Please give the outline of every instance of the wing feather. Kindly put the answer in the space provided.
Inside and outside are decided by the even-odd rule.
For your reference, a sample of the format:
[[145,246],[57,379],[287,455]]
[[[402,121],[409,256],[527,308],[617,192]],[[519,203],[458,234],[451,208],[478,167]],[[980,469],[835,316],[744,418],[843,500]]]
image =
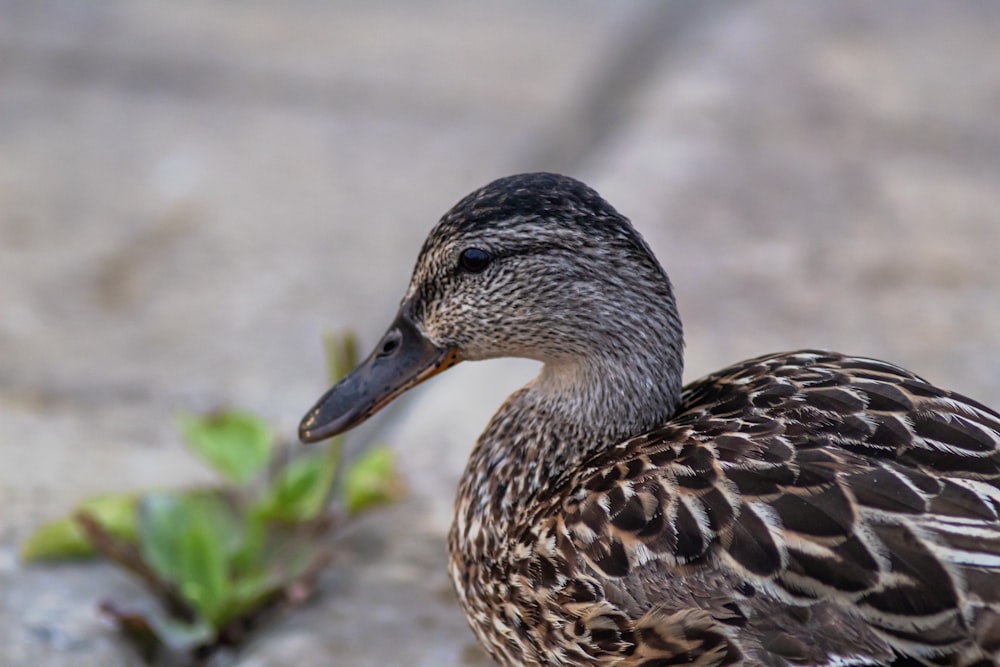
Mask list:
[[991,635],[1000,625],[1000,474],[1000,415],[982,405],[929,384],[914,374],[884,362],[811,351],[756,358],[685,387],[682,410],[667,426],[629,441],[594,459],[561,516],[564,533],[579,547],[587,566],[606,580],[627,580],[641,572],[669,572],[676,586],[713,572],[725,581],[742,581],[777,604],[830,607],[843,618],[862,620],[886,646],[872,648],[871,655],[890,649],[922,659],[941,654],[995,657],[1000,638]]

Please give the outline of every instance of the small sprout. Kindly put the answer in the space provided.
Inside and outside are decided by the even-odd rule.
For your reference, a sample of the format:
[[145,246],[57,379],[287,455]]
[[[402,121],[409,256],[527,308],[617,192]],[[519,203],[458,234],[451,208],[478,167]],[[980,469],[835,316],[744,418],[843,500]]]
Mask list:
[[[267,425],[254,415],[229,410],[202,417],[189,415],[179,418],[180,429],[191,449],[224,478],[216,487],[102,496],[82,503],[71,516],[44,524],[21,547],[25,561],[86,556],[99,553],[136,576],[156,596],[158,604],[120,606],[108,601],[100,607],[135,644],[147,662],[166,655],[168,664],[196,663],[221,647],[238,645],[262,614],[280,604],[287,608],[302,603],[314,592],[319,574],[332,557],[325,537],[345,519],[401,496],[403,487],[389,449],[372,449],[342,466],[343,437],[337,437],[294,456],[288,446],[277,447]],[[329,372],[336,382],[356,364],[356,343],[352,335],[325,337]]]

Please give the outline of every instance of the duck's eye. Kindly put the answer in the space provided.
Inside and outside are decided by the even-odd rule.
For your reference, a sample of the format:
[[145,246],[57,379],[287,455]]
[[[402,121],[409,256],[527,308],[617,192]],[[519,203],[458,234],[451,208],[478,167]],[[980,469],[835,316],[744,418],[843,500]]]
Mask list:
[[481,249],[472,247],[463,250],[459,258],[459,265],[461,269],[470,273],[479,273],[485,270],[488,266],[492,258],[489,253]]

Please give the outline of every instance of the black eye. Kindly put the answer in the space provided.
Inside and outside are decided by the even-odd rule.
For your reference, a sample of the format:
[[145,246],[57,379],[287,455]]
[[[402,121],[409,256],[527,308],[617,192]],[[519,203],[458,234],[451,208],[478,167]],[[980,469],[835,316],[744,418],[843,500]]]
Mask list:
[[486,251],[478,248],[467,248],[460,254],[459,261],[459,265],[461,269],[470,273],[479,273],[485,270],[488,266],[492,258]]

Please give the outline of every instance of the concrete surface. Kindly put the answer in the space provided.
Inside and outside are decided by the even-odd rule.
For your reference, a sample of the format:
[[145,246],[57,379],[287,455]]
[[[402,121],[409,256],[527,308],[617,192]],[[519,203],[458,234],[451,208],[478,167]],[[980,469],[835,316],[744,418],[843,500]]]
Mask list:
[[[139,597],[140,588],[104,564],[22,567],[15,548],[34,526],[97,491],[195,483],[208,477],[181,445],[170,421],[174,411],[233,404],[260,411],[289,434],[323,386],[319,332],[351,325],[371,345],[391,319],[421,241],[437,217],[466,192],[501,174],[544,168],[581,176],[634,220],[672,275],[686,323],[689,379],[752,354],[815,345],[883,357],[993,405],[1000,404],[1000,124],[999,4],[983,2],[555,2],[498,4],[257,2],[55,2],[0,0],[0,560],[0,665],[124,667],[138,662],[93,612],[98,597]],[[499,401],[535,370],[530,363],[497,361],[459,367],[433,382],[370,429],[397,446],[412,489],[406,503],[366,519],[349,534],[316,602],[267,628],[238,659],[238,665],[486,666],[452,599],[445,571],[444,539],[454,485],[473,439]]]

